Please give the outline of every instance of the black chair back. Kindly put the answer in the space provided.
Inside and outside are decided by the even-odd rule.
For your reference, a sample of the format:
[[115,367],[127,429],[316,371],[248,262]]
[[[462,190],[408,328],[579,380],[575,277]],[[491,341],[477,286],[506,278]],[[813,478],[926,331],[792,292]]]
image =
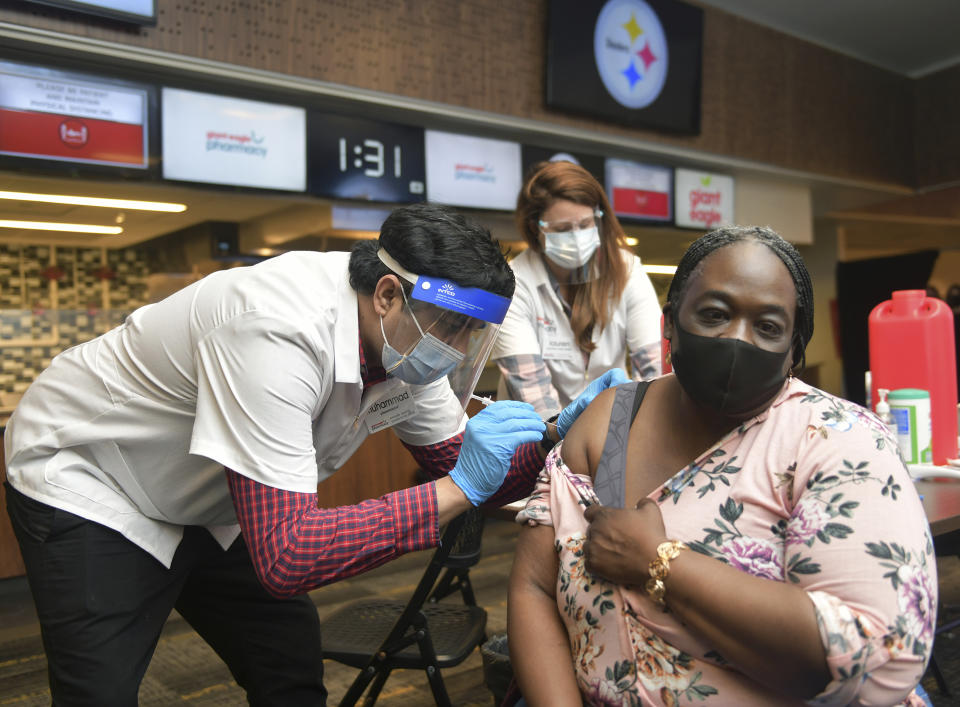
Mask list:
[[[443,533],[441,540],[408,602],[377,598],[359,599],[340,608],[321,622],[321,634],[324,657],[359,668],[360,672],[339,704],[343,707],[355,705],[369,686],[364,705],[373,705],[393,668],[425,670],[437,706],[451,704],[440,672],[441,668],[455,666],[462,662],[485,640],[486,612],[473,602],[462,604],[429,600],[440,586],[438,579],[442,571],[464,572],[479,559],[483,517],[477,509],[471,509],[450,522]],[[473,557],[470,565],[451,569],[446,563],[464,562]]]

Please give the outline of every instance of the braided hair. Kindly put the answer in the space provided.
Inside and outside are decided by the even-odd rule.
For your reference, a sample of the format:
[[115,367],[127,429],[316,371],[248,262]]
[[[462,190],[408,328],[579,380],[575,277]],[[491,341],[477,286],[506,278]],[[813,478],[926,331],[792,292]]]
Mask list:
[[805,348],[812,337],[814,326],[814,308],[812,282],[808,270],[796,248],[771,229],[764,227],[731,226],[714,230],[696,240],[683,255],[669,288],[667,301],[675,317],[690,278],[705,258],[716,250],[735,243],[750,240],[756,241],[766,246],[784,263],[795,285],[797,302],[793,336],[793,367],[802,367],[805,363]]

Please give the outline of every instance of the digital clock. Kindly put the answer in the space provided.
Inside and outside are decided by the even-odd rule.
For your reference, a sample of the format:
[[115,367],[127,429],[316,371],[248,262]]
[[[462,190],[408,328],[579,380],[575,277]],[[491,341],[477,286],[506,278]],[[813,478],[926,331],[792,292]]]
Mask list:
[[425,167],[424,134],[423,128],[312,112],[308,118],[308,191],[316,195],[336,198],[401,203],[423,201],[425,197]]

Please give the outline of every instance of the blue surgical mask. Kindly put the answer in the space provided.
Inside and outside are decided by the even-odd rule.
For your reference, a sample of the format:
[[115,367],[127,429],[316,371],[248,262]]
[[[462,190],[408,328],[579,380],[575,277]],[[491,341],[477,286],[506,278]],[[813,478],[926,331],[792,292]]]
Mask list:
[[464,358],[463,353],[429,333],[424,333],[412,311],[411,315],[421,335],[421,339],[407,355],[399,354],[388,342],[383,327],[383,317],[380,317],[381,332],[384,338],[381,357],[384,368],[388,374],[411,385],[424,385],[436,381],[452,372]]

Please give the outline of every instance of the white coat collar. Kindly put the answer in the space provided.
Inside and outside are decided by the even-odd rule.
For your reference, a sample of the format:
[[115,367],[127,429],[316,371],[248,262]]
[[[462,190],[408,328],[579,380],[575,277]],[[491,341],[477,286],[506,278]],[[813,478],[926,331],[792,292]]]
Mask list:
[[550,275],[544,262],[541,254],[528,247],[518,258],[525,258],[529,267],[532,284],[536,287],[543,285],[552,290]]
[[336,383],[361,383],[359,355],[359,337],[358,300],[356,291],[350,286],[347,267],[344,267],[338,282],[338,290],[334,344],[334,379]]

